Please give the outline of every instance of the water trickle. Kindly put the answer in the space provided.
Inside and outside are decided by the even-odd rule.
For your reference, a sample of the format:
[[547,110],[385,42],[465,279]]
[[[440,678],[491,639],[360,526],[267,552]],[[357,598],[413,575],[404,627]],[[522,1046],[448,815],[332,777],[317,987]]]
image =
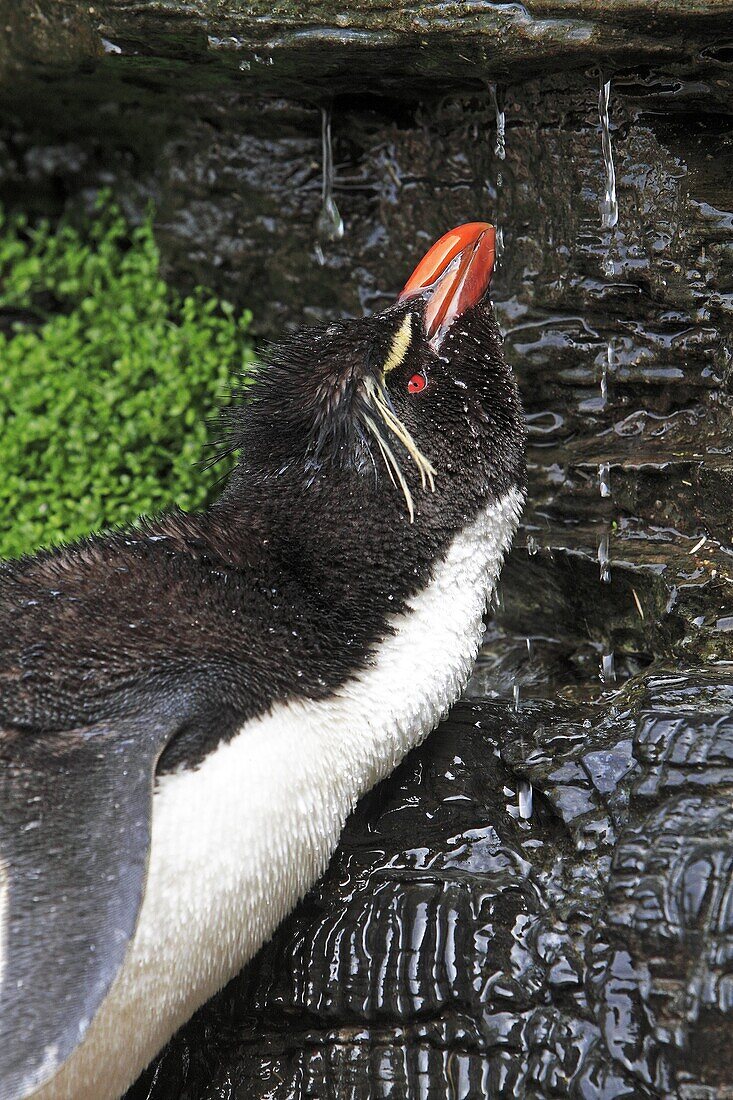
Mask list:
[[[499,161],[504,161],[506,157],[506,118],[504,106],[504,93],[502,88],[492,82],[489,86],[490,99],[494,109],[496,122],[496,134],[493,152]],[[495,247],[495,265],[500,265],[505,249],[503,227],[500,223],[500,195],[503,185],[503,177],[500,167],[496,175],[496,204],[494,218],[496,234]]]
[[609,113],[611,84],[610,80],[605,81],[601,73],[598,106],[602,137],[602,148],[605,176],[605,191],[600,204],[601,224],[604,229],[611,229],[618,223],[618,207],[616,189],[616,179],[610,133],[610,117]]
[[604,409],[608,399],[608,379],[614,365],[614,355],[613,344],[610,339],[607,343],[606,355],[602,363],[601,379],[600,386],[601,404]]
[[[518,804],[518,814],[521,819],[528,820],[532,817],[532,791],[531,784],[525,779],[519,779],[517,784]],[[519,713],[521,708],[521,691],[519,683],[515,681],[513,685],[513,708],[515,713]],[[531,657],[531,646],[530,639],[526,638],[528,651]],[[520,744],[523,744],[523,739],[520,734]]]
[[598,471],[600,495],[603,498],[608,498],[611,496],[610,477],[610,465],[607,461],[603,463],[599,464],[599,471]]
[[333,182],[334,178],[331,127],[331,106],[321,109],[322,131],[322,157],[323,171],[321,208],[316,225],[317,238],[315,253],[318,263],[322,265],[326,262],[322,245],[340,240],[344,235],[344,224],[333,196]]
[[505,249],[504,240],[503,227],[497,225],[496,229],[495,246],[495,262],[498,262],[503,257]]
[[605,686],[616,682],[616,676],[614,658],[613,652],[602,655],[600,670],[600,679]]
[[533,789],[530,782],[526,780],[520,780],[518,784],[518,798],[519,816],[524,820],[531,820],[533,809]]
[[504,160],[506,156],[506,118],[504,106],[504,96],[503,91],[497,84],[490,84],[491,97],[495,112],[496,122],[496,137],[495,141],[494,152],[498,159]]
[[606,532],[599,541],[597,556],[600,569],[600,579],[602,583],[610,583],[611,578],[609,548],[609,536]]

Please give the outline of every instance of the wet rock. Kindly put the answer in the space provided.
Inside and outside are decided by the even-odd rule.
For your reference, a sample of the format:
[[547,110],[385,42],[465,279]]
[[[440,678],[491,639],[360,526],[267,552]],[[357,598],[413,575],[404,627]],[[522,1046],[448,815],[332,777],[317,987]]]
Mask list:
[[[718,1097],[733,1091],[731,992],[733,606],[731,382],[733,260],[732,57],[719,4],[640,4],[553,3],[525,5],[414,5],[397,13],[375,4],[335,18],[331,6],[260,5],[101,4],[83,24],[108,42],[99,62],[90,43],[83,71],[47,62],[42,45],[1,89],[0,198],[34,212],[84,211],[100,183],[112,185],[133,217],[154,197],[168,274],[183,288],[201,281],[253,310],[260,335],[386,305],[428,243],[451,225],[483,215],[495,220],[505,243],[493,296],[530,421],[529,506],[505,571],[467,700],[354,814],[328,873],[252,964],[177,1036],[129,1098],[452,1097]],[[323,201],[322,109],[332,99],[333,192],[346,232],[317,236]],[[605,149],[597,66],[611,81]],[[611,152],[619,220],[606,227]]]
[[242,4],[239,0],[151,3],[140,0],[99,0],[92,6],[68,0],[37,0],[21,5],[3,0],[0,11],[6,26],[1,58],[14,67],[30,60],[54,66],[66,60],[97,60],[102,52],[118,59],[143,58],[152,72],[183,62],[235,73],[249,93],[265,90],[277,94],[331,95],[364,87],[404,95],[435,91],[436,80],[442,89],[479,87],[486,74],[509,80],[518,68],[525,78],[545,68],[572,68],[596,63],[599,58],[612,65],[641,61],[667,62],[704,55],[708,60],[729,61],[726,50],[727,14],[716,0],[657,0],[653,3],[618,0],[601,6],[584,0],[532,0],[527,4],[491,2],[477,4],[418,2],[407,5],[366,2],[345,10],[329,0],[303,5],[294,0]]

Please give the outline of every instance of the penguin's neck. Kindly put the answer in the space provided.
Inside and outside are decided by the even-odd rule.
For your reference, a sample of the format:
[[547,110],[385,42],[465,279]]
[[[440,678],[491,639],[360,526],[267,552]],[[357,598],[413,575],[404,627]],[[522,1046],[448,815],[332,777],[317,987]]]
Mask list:
[[[332,688],[313,701],[315,722],[320,728],[329,707],[339,714],[339,730],[356,732],[362,728],[377,740],[384,738],[387,745],[397,736],[398,743],[382,752],[372,745],[381,761],[377,774],[366,777],[355,798],[394,766],[394,762],[427,733],[460,694],[470,674],[483,633],[483,616],[518,521],[524,493],[514,488],[500,499],[487,503],[465,527],[444,536],[438,547],[422,544],[408,528],[409,546],[400,548],[400,567],[407,576],[396,577],[391,565],[398,553],[378,540],[391,538],[388,527],[365,531],[360,543],[356,524],[331,531],[328,522],[299,525],[306,533],[292,546],[283,531],[271,528],[267,534],[273,553],[289,556],[288,571],[297,572],[303,559],[308,572],[297,575],[297,586],[309,590],[334,615],[347,623],[351,652]],[[358,659],[360,621],[372,616],[364,659]],[[305,695],[293,694],[293,705],[305,703]],[[271,711],[282,711],[282,704],[274,703]],[[321,653],[329,652],[325,637]]]
[[[405,606],[391,617],[387,633],[375,647],[369,662],[324,698],[284,700],[245,724],[230,741],[221,745],[193,771],[162,777],[156,798],[160,797],[157,826],[171,838],[161,841],[161,854],[171,844],[171,860],[186,827],[200,838],[182,850],[196,853],[203,834],[228,839],[227,863],[232,869],[231,895],[224,896],[216,867],[191,868],[189,881],[198,881],[201,874],[211,878],[210,903],[221,905],[228,934],[209,945],[218,961],[211,991],[251,955],[287,911],[324,870],[349,812],[364,793],[387,775],[438,723],[466,686],[482,638],[485,607],[515,529],[524,499],[516,488],[488,506],[452,539],[427,585],[405,601]],[[241,922],[241,898],[246,897],[256,920]],[[229,943],[234,955],[223,965],[217,943]]]
[[369,493],[351,475],[340,480],[330,475],[307,489],[283,476],[275,483],[237,477],[209,515],[209,523],[227,534],[228,550],[244,554],[243,564],[248,564],[248,555],[255,566],[265,553],[314,605],[321,604],[328,609],[329,618],[339,615],[357,634],[361,623],[368,634],[373,624],[403,605],[403,600],[428,586],[434,566],[459,532],[448,522],[421,526],[410,524],[403,499],[398,493]]

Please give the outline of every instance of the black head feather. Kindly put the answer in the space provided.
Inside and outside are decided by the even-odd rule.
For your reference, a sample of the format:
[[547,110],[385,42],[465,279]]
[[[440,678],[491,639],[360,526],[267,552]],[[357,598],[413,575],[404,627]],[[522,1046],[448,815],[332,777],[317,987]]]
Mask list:
[[[241,486],[245,479],[308,488],[320,471],[327,471],[368,494],[372,487],[399,500],[404,494],[384,450],[394,456],[411,494],[417,493],[428,513],[451,498],[465,518],[466,510],[524,482],[524,426],[515,383],[502,358],[499,333],[488,305],[478,305],[453,325],[438,355],[428,343],[422,322],[423,302],[418,299],[369,318],[338,322],[307,330],[269,349],[251,385],[223,415],[227,450],[238,450],[242,457],[232,483]],[[393,345],[408,320],[409,334],[398,362],[394,362]],[[421,393],[410,393],[410,378],[421,375],[427,383]],[[414,451],[425,458],[435,477],[426,477]],[[435,508],[425,498],[436,493]]]

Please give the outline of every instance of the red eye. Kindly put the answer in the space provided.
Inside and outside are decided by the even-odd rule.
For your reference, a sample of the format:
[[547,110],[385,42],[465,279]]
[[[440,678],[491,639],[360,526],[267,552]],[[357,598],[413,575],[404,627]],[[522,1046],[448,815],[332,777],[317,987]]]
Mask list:
[[418,393],[424,390],[427,384],[427,380],[424,374],[420,373],[415,373],[410,379],[407,387],[409,393],[414,394]]

